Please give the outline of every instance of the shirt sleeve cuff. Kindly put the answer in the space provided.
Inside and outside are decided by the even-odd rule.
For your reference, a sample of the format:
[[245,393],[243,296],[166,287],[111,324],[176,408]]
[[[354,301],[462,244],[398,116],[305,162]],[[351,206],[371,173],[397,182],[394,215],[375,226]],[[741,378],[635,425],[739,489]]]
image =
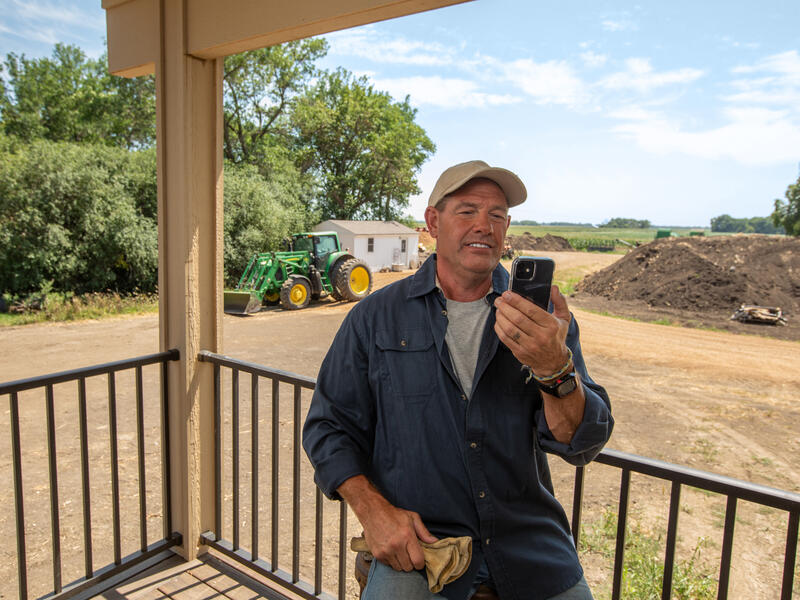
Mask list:
[[315,481],[325,496],[332,500],[342,500],[337,490],[347,479],[365,473],[361,460],[352,453],[344,451],[338,451],[325,458],[315,465]]
[[584,465],[593,460],[610,437],[614,422],[606,399],[590,384],[584,383],[585,405],[583,419],[576,430],[569,444],[565,444],[557,441],[552,434],[547,424],[543,409],[537,412],[537,424],[540,446],[546,451],[560,456],[568,462],[577,466]]

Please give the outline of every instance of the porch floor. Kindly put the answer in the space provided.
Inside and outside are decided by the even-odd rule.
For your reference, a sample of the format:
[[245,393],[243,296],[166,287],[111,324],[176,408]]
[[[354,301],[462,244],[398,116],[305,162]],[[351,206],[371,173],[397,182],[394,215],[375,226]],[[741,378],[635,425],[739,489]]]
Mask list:
[[178,555],[174,555],[156,564],[145,571],[102,593],[92,597],[92,600],[258,600],[292,600],[296,597],[284,591],[278,591],[268,585],[268,581],[257,579],[257,575],[246,574],[227,563],[217,556],[208,553],[200,558],[188,562]]

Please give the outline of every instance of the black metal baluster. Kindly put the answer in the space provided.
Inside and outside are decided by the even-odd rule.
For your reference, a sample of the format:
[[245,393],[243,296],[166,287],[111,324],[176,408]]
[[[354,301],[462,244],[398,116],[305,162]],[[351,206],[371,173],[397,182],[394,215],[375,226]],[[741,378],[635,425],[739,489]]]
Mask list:
[[622,469],[618,510],[618,519],[616,537],[615,559],[612,592],[612,600],[619,600],[621,593],[626,535],[627,513],[629,501],[629,494],[631,473],[629,469]]
[[108,408],[110,451],[111,482],[112,496],[114,563],[118,565],[121,563],[120,512],[119,499],[118,447],[116,401],[115,372],[110,372],[108,375]]
[[323,516],[323,498],[321,490],[317,486],[315,497],[315,550],[314,573],[314,594],[318,596],[321,592],[322,588],[322,554]]
[[672,589],[672,582],[675,559],[675,550],[677,538],[677,530],[681,485],[678,481],[673,481],[672,485],[669,510],[669,515],[665,556],[664,572],[662,588],[662,600],[670,600]]
[[232,524],[233,530],[233,546],[234,550],[238,550],[240,546],[239,541],[240,518],[239,507],[239,463],[238,459],[239,453],[239,370],[234,368],[232,372],[232,468],[232,494],[233,508]]
[[737,497],[728,495],[727,500],[720,569],[717,600],[727,600],[730,573],[735,522],[737,503]]
[[572,533],[575,546],[577,549],[579,542],[579,535],[581,523],[581,517],[583,493],[585,470],[584,466],[576,467],[574,488],[573,493],[572,522]]
[[18,396],[17,392],[12,392],[9,397],[10,407],[11,442],[12,446],[14,491],[16,522],[17,561],[18,583],[19,596],[21,600],[27,600],[28,595],[27,588],[27,568],[26,545],[22,474]]
[[272,379],[272,435],[271,494],[272,507],[271,518],[271,566],[273,572],[277,571],[279,559],[278,554],[279,516],[279,399],[279,381],[276,379]]
[[216,540],[221,540],[222,506],[222,442],[221,435],[222,423],[221,400],[221,369],[219,364],[214,363],[214,425],[215,447],[214,455],[215,467],[215,536]]
[[300,468],[301,396],[302,388],[298,385],[294,385],[293,454],[293,520],[292,553],[293,557],[292,564],[292,578],[293,582],[299,581],[300,526]]
[[172,533],[171,478],[169,420],[169,365],[165,360],[161,365],[161,430],[162,452],[162,508],[163,538],[168,539]]
[[142,552],[146,551],[148,546],[147,537],[147,517],[146,494],[145,452],[144,437],[143,396],[142,371],[142,366],[137,366],[135,370],[136,406],[138,467],[139,489],[140,538],[140,548]]
[[340,502],[339,537],[339,555],[338,578],[338,594],[339,600],[345,600],[346,588],[347,545],[347,504],[344,502]]
[[798,537],[798,527],[800,519],[800,509],[790,510],[789,517],[786,547],[784,561],[784,566],[781,596],[781,600],[792,600],[792,595]]
[[93,549],[91,529],[91,502],[88,448],[87,403],[86,392],[86,379],[81,377],[78,381],[79,403],[79,414],[81,457],[83,516],[84,557],[85,567],[85,576],[88,580],[93,574]]
[[258,377],[254,372],[251,376],[251,464],[252,477],[251,498],[251,559],[254,561],[258,560],[259,549],[258,544],[258,525],[259,521],[258,517],[259,505],[259,461],[258,457],[259,441],[258,428],[259,424],[258,411]]
[[58,593],[62,592],[61,570],[60,525],[56,448],[53,385],[46,385],[47,428],[50,495],[51,527],[53,563],[53,570],[54,592]]

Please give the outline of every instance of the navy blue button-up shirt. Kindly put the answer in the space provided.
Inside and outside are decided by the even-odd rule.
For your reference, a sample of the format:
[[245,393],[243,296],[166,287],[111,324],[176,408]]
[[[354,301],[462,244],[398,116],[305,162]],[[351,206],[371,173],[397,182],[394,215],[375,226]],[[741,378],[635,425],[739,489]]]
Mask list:
[[[444,298],[435,284],[435,254],[413,275],[373,293],[353,307],[340,328],[321,367],[303,434],[304,447],[315,469],[315,482],[328,497],[338,499],[337,488],[349,478],[363,473],[394,506],[418,512],[431,533],[439,537],[468,535],[474,539],[471,570],[440,592],[449,600],[465,599],[480,562],[485,558],[501,599],[546,599],[576,584],[582,575],[565,512],[554,496],[545,452],[552,452],[579,466],[594,459],[610,436],[613,424],[607,392],[588,377],[580,348],[578,327],[573,317],[567,337],[586,395],[584,418],[568,445],[554,440],[544,417],[541,393],[513,355],[494,334],[494,307],[484,330],[470,400],[462,393],[445,341],[447,318]],[[499,264],[493,274],[493,290],[506,290],[509,275]]]

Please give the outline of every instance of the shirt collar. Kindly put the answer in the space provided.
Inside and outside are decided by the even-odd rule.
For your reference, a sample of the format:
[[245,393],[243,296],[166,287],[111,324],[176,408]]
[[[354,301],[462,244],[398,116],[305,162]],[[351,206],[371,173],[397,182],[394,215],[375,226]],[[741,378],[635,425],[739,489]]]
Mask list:
[[[408,296],[410,298],[421,297],[438,289],[436,283],[436,252],[428,258],[413,276]],[[493,304],[494,299],[507,289],[508,285],[509,274],[503,266],[498,263],[492,274],[492,288],[486,297],[490,304]]]

